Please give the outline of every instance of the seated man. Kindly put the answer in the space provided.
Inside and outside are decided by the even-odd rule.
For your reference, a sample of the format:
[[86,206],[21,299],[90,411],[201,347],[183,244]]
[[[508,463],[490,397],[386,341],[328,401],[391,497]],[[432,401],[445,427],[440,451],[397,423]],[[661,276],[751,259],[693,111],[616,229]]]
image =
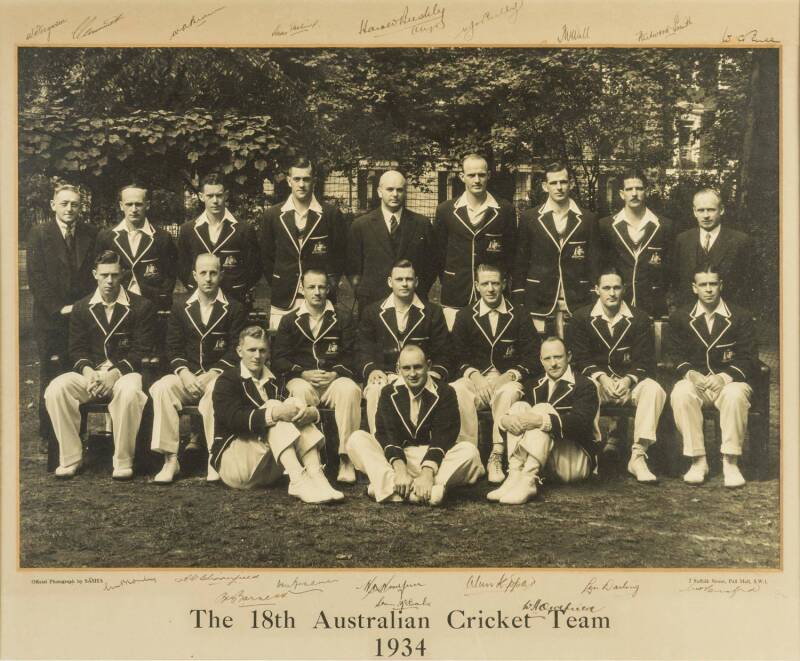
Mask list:
[[478,428],[477,409],[491,408],[493,420],[492,450],[487,463],[489,483],[501,483],[505,477],[502,468],[505,441],[498,426],[501,418],[515,402],[522,398],[525,383],[531,381],[542,372],[538,360],[540,340],[530,321],[529,316],[521,307],[515,307],[502,295],[507,282],[498,267],[486,264],[477,266],[475,286],[480,298],[473,306],[461,309],[456,315],[452,334],[453,366],[462,377],[452,384],[458,395],[464,440],[470,440],[477,444]]
[[[656,441],[656,428],[666,400],[666,394],[661,386],[652,378],[655,372],[654,341],[650,320],[647,314],[630,306],[624,301],[625,287],[620,272],[613,266],[603,268],[595,287],[599,300],[592,306],[587,306],[577,311],[568,327],[569,345],[573,348],[575,368],[595,382],[601,404],[610,403],[619,405],[632,403],[636,408],[634,423],[634,438],[628,470],[640,483],[654,483],[658,480],[646,464],[646,449]],[[606,450],[617,447],[611,438]]]
[[675,384],[670,397],[676,425],[683,439],[683,454],[692,458],[692,464],[683,480],[690,484],[702,484],[708,472],[703,431],[703,407],[712,405],[719,410],[724,484],[728,488],[741,487],[746,483],[738,467],[747,425],[752,389],[747,382],[756,368],[757,350],[755,330],[750,313],[743,309],[725,302],[721,296],[723,283],[716,266],[697,266],[692,285],[697,300],[695,304],[678,309],[671,315],[667,349],[680,380]]
[[327,298],[329,289],[327,273],[320,269],[309,269],[303,275],[301,281],[302,304],[282,317],[274,341],[272,366],[277,374],[288,379],[286,386],[289,395],[310,406],[318,406],[320,402],[333,409],[339,436],[340,465],[337,479],[341,482],[353,483],[356,479],[355,472],[346,450],[348,437],[361,425],[361,389],[352,379],[353,373],[351,366],[354,334],[349,320],[336,312],[333,305]]
[[448,333],[441,307],[429,302],[423,302],[415,293],[418,283],[413,266],[409,260],[402,259],[394,264],[388,282],[393,294],[385,299],[367,306],[361,315],[357,339],[357,357],[356,362],[365,385],[364,394],[367,405],[367,415],[370,432],[375,433],[375,417],[382,388],[398,378],[394,371],[401,349],[408,343],[419,345],[432,362],[431,376],[447,381],[449,374],[446,366]]
[[46,407],[51,419],[60,450],[60,462],[54,474],[59,478],[72,478],[81,467],[82,445],[79,433],[80,420],[79,405],[93,400],[110,400],[108,406],[114,438],[113,479],[124,480],[132,479],[136,437],[147,398],[142,391],[142,375],[137,372],[144,357],[153,351],[153,331],[155,320],[155,308],[149,301],[124,289],[121,285],[124,274],[120,256],[112,251],[103,251],[96,257],[93,275],[98,284],[95,292],[75,303],[70,319],[69,353],[73,371],[60,375],[50,383],[45,392]]
[[571,355],[561,338],[553,336],[542,341],[540,357],[545,373],[531,393],[533,405],[523,401],[515,403],[501,421],[501,428],[508,430],[509,475],[501,486],[486,495],[489,500],[507,504],[523,504],[536,495],[541,469],[546,467],[565,483],[586,479],[594,471],[599,433],[597,426],[599,403],[596,387],[590,380],[579,374],[575,374],[570,366]]
[[215,382],[212,395],[215,429],[211,458],[212,465],[227,486],[238,489],[247,489],[268,485],[278,480],[286,472],[290,479],[288,493],[307,503],[321,503],[342,500],[345,495],[331,487],[324,474],[320,460],[319,449],[325,438],[314,425],[320,415],[315,407],[310,407],[291,397],[282,402],[278,398],[278,388],[274,375],[265,364],[269,354],[267,332],[258,326],[248,326],[240,333],[237,352],[241,362],[222,373]]
[[[172,308],[167,331],[167,352],[173,372],[159,379],[150,389],[154,412],[151,449],[164,455],[164,466],[154,479],[157,484],[171,483],[180,470],[177,454],[179,445],[179,412],[184,405],[198,403],[207,442],[213,439],[214,427],[211,397],[214,381],[223,370],[234,366],[237,361],[235,350],[239,333],[246,324],[246,316],[242,304],[233,299],[228,300],[220,288],[222,273],[219,257],[208,252],[197,255],[192,273],[197,288],[184,304],[177,304]],[[207,478],[210,482],[220,478],[210,465]]]
[[437,383],[429,377],[431,364],[420,347],[408,343],[400,352],[397,367],[400,377],[390,386],[383,389],[378,406],[375,436],[361,430],[354,432],[349,441],[349,452],[355,467],[369,476],[368,494],[378,502],[398,502],[406,500],[415,503],[441,504],[448,488],[475,483],[484,473],[477,447],[469,442],[457,442],[459,431],[459,415],[456,394],[447,383]]

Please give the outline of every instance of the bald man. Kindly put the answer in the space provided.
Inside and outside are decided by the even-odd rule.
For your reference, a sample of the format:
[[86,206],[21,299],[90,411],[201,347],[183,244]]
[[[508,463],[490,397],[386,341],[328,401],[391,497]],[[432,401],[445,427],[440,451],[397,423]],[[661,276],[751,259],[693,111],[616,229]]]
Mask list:
[[355,291],[360,311],[373,302],[385,299],[390,292],[387,282],[393,264],[402,259],[407,259],[412,262],[419,281],[417,292],[422,298],[426,298],[434,277],[431,257],[434,253],[432,227],[429,219],[405,208],[406,180],[400,172],[391,169],[382,175],[378,189],[381,200],[380,206],[354,220],[351,226],[348,241],[347,274]]

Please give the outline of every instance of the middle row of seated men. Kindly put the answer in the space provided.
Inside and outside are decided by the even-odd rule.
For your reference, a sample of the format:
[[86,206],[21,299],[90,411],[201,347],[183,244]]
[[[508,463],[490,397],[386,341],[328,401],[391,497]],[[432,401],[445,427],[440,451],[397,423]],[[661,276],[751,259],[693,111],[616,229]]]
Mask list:
[[[484,472],[477,450],[478,408],[491,408],[493,425],[488,481],[503,484],[488,497],[504,503],[522,503],[535,494],[540,468],[547,466],[564,481],[586,478],[594,469],[600,436],[597,427],[600,401],[635,404],[634,442],[627,470],[641,482],[657,481],[645,462],[667,395],[654,379],[653,340],[649,316],[625,304],[623,278],[614,268],[604,268],[596,282],[597,303],[575,313],[565,342],[553,336],[542,340],[523,310],[503,297],[506,281],[498,267],[482,264],[476,268],[475,285],[480,300],[458,312],[450,334],[439,306],[417,296],[415,270],[408,260],[396,262],[387,281],[392,294],[364,309],[357,327],[328,301],[328,274],[310,268],[302,276],[302,304],[281,319],[273,344],[270,366],[266,331],[247,325],[243,306],[220,290],[221,264],[216,254],[200,254],[194,264],[195,291],[184,304],[174,305],[168,321],[167,346],[172,372],[151,386],[154,414],[151,448],[164,455],[164,465],[153,481],[168,484],[178,475],[179,413],[184,404],[198,403],[207,440],[212,440],[207,477],[239,488],[275,481],[284,470],[290,475],[290,493],[309,503],[342,499],[342,494],[331,487],[320,468],[319,448],[325,439],[315,427],[320,403],[333,408],[340,444],[339,482],[356,482],[355,468],[369,475],[372,495],[378,500],[412,498],[437,504],[448,486],[476,481]],[[69,348],[73,371],[55,378],[44,395],[61,451],[56,477],[71,478],[81,469],[80,403],[108,398],[115,445],[113,478],[131,479],[136,436],[146,400],[139,372],[142,358],[153,350],[154,306],[122,286],[124,274],[119,254],[104,250],[95,261],[96,292],[77,303],[70,320]],[[702,483],[707,473],[700,407],[705,400],[721,410],[723,466],[726,487],[745,483],[738,468],[751,392],[746,382],[753,368],[755,341],[747,313],[722,301],[720,275],[710,266],[694,273],[695,306],[675,312],[671,345],[681,379],[671,395],[676,422],[692,465],[684,478],[688,483]],[[361,391],[356,381],[363,381],[369,432],[361,431]],[[504,455],[510,470],[507,478],[502,469]]]

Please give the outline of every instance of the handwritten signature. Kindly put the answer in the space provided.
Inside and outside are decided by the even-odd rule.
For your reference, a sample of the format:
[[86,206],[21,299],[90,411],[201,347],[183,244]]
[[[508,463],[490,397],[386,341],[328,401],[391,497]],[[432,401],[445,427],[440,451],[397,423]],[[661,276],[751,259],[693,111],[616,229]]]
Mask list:
[[106,582],[104,585],[104,591],[110,591],[119,589],[128,586],[141,583],[156,583],[157,581],[155,577],[145,577],[143,578],[127,579],[123,579],[117,584],[110,584]]
[[298,23],[294,22],[290,23],[288,27],[284,27],[282,24],[278,24],[272,31],[272,36],[274,37],[293,36],[300,33],[307,32],[315,28],[319,25],[319,20],[315,20],[309,23],[301,22]]
[[411,589],[425,587],[424,583],[416,582],[410,582],[405,579],[399,580],[393,575],[385,581],[378,581],[377,577],[373,577],[369,579],[362,585],[355,589],[362,591],[362,600],[374,594],[383,595],[390,592],[396,592],[398,597],[401,601],[407,598],[405,593]]
[[558,43],[567,43],[577,41],[584,41],[590,39],[590,26],[584,26],[580,28],[576,28],[570,27],[564,24],[557,38]]
[[286,589],[295,594],[299,594],[312,591],[323,592],[323,586],[330,584],[337,583],[339,579],[301,579],[294,577],[290,582],[279,578],[277,581],[277,587],[280,589]]
[[659,29],[646,31],[642,30],[638,31],[637,36],[637,41],[642,42],[657,38],[670,37],[687,28],[693,24],[691,17],[681,18],[680,14],[676,14],[673,19],[672,23],[665,26]]
[[76,29],[72,33],[73,40],[78,40],[90,36],[107,29],[123,20],[124,14],[121,13],[116,16],[105,20],[100,25],[96,25],[97,16],[89,16],[82,20]]
[[66,19],[60,19],[49,25],[45,26],[38,24],[29,30],[26,36],[26,40],[32,39],[35,37],[47,33],[47,41],[50,42],[52,30],[66,23]]
[[378,24],[371,24],[369,19],[363,18],[360,22],[358,35],[370,34],[373,38],[379,38],[388,35],[408,31],[412,34],[429,33],[444,28],[445,9],[436,3],[432,6],[428,4],[422,12],[412,15],[407,4],[399,15]]
[[375,605],[376,608],[384,607],[401,612],[405,610],[412,610],[422,608],[430,607],[431,603],[428,601],[428,597],[425,595],[421,601],[411,598],[402,598],[395,601],[389,601],[383,596],[381,596]]
[[737,42],[741,43],[745,42],[756,43],[778,43],[780,42],[772,37],[759,37],[757,29],[752,29],[737,35],[730,33],[727,26],[726,27],[722,36],[722,43],[729,43],[735,40]]
[[192,28],[201,26],[205,24],[207,19],[217,13],[225,9],[225,7],[223,6],[205,14],[198,16],[192,15],[189,21],[183,24],[174,30],[169,38],[172,39],[178,35]]
[[200,574],[194,573],[178,577],[174,579],[176,583],[204,583],[213,585],[220,584],[231,586],[241,581],[251,581],[259,578],[259,574],[247,575],[238,574],[232,575],[209,573]]
[[581,594],[587,594],[591,595],[596,591],[620,593],[628,594],[633,598],[637,596],[640,588],[639,584],[630,582],[626,579],[621,583],[611,579],[607,580],[601,584],[596,577],[592,577],[581,591]]
[[732,598],[739,594],[755,593],[760,591],[760,585],[746,585],[738,584],[731,586],[723,586],[711,583],[699,585],[690,585],[680,590],[682,592],[700,592],[718,594],[725,594]]
[[470,41],[474,39],[476,29],[488,23],[506,16],[511,24],[516,22],[520,12],[524,6],[524,0],[516,0],[511,4],[506,3],[502,8],[492,11],[486,11],[477,18],[472,20],[458,31],[455,36],[457,38],[462,38],[466,41]]
[[532,589],[536,584],[535,578],[525,578],[512,574],[508,574],[502,573],[499,579],[491,579],[485,578],[479,574],[469,576],[465,586],[465,595],[493,592],[513,593],[517,590],[525,590]]

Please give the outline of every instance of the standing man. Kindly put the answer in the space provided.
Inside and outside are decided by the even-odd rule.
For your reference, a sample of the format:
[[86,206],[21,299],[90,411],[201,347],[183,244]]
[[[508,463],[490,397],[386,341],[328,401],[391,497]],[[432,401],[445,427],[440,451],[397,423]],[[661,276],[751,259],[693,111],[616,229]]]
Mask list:
[[[170,314],[167,333],[167,352],[172,372],[158,380],[150,389],[154,413],[151,449],[164,455],[164,466],[154,479],[157,484],[169,484],[180,471],[177,454],[179,445],[179,413],[184,405],[198,403],[208,446],[213,442],[214,426],[211,394],[215,380],[224,369],[234,366],[237,362],[236,349],[239,334],[246,324],[246,315],[241,304],[234,299],[228,299],[220,289],[221,271],[220,259],[216,255],[205,253],[197,256],[192,274],[196,285],[195,291],[184,304],[176,304]],[[208,480],[213,481],[219,478],[209,464]]]
[[402,259],[408,259],[413,265],[420,282],[418,292],[421,298],[426,298],[435,277],[433,266],[434,247],[432,226],[428,219],[405,208],[406,181],[402,174],[393,169],[381,175],[378,190],[381,201],[380,207],[354,220],[349,230],[347,272],[356,295],[360,311],[364,310],[368,304],[384,299],[390,291],[386,283],[393,264]]
[[496,266],[480,264],[477,269],[475,286],[481,298],[470,308],[464,308],[457,313],[452,333],[453,366],[461,377],[452,384],[458,395],[463,436],[477,445],[478,427],[478,409],[491,408],[493,421],[492,449],[487,464],[489,483],[502,483],[505,477],[502,466],[505,444],[499,425],[501,419],[515,402],[521,399],[527,386],[542,371],[538,360],[540,341],[525,311],[512,305],[503,295],[507,281]]
[[462,161],[462,171],[459,178],[465,183],[465,192],[457,199],[445,201],[437,207],[434,222],[434,239],[437,251],[437,272],[441,281],[441,301],[448,327],[452,328],[458,310],[475,302],[478,297],[474,289],[474,274],[478,264],[493,264],[506,273],[510,272],[513,260],[517,223],[515,209],[508,201],[497,199],[487,191],[489,173],[487,160],[478,154],[468,154]]
[[45,401],[60,449],[60,463],[54,474],[59,478],[72,478],[81,467],[82,445],[79,433],[80,419],[79,405],[88,401],[109,399],[108,409],[111,417],[115,450],[112,477],[119,480],[132,479],[136,436],[147,397],[142,391],[141,361],[153,348],[152,338],[155,310],[149,301],[122,287],[123,276],[122,259],[115,251],[104,251],[97,256],[93,273],[97,286],[96,292],[75,303],[70,319],[69,353],[73,371],[62,374],[53,380],[45,391]]
[[298,307],[282,318],[275,336],[272,365],[278,376],[287,379],[286,388],[289,395],[309,406],[317,406],[321,403],[333,409],[339,438],[339,468],[337,481],[351,483],[356,481],[355,471],[347,453],[347,445],[350,435],[361,425],[361,390],[353,380],[353,352],[354,330],[350,319],[338,313],[327,297],[329,289],[326,272],[309,268],[303,275],[301,289],[304,300]]
[[540,334],[544,333],[547,317],[555,317],[558,333],[563,335],[563,317],[589,302],[599,266],[599,250],[596,215],[580,207],[570,196],[572,182],[567,164],[557,161],[546,166],[543,189],[549,196],[540,208],[525,210],[520,219],[514,275],[512,282],[516,300],[523,302]]
[[720,194],[712,189],[703,189],[695,193],[693,200],[693,212],[698,224],[697,228],[687,230],[678,235],[675,245],[674,256],[675,268],[674,291],[677,305],[685,305],[696,301],[691,288],[695,271],[700,266],[707,263],[716,269],[725,285],[726,300],[748,308],[755,303],[754,285],[758,282],[757,267],[752,241],[745,233],[726,227],[722,222],[725,211]]
[[254,297],[254,288],[261,276],[257,242],[257,233],[254,225],[238,221],[227,207],[228,195],[224,180],[220,174],[212,173],[202,178],[199,196],[204,205],[204,212],[196,219],[183,223],[179,229],[178,241],[179,269],[181,281],[190,292],[194,291],[196,284],[192,275],[196,257],[200,254],[211,253],[220,259],[222,271],[221,288],[227,299],[240,301],[247,312],[252,308]]
[[[94,286],[92,272],[97,230],[95,226],[77,222],[80,214],[81,196],[78,187],[60,183],[55,188],[50,205],[55,217],[52,221],[31,227],[27,245],[27,264],[28,282],[33,298],[33,324],[39,359],[39,424],[40,448],[44,449],[54,438],[50,420],[45,407],[44,396],[45,388],[52,379],[67,368],[68,352],[69,322],[74,303],[90,293]],[[61,361],[55,362],[50,359],[57,355]]]
[[719,270],[710,264],[696,267],[692,287],[697,300],[694,304],[677,309],[671,316],[668,338],[669,356],[676,366],[677,380],[670,397],[676,425],[683,439],[684,455],[692,458],[692,464],[683,479],[688,484],[702,484],[708,472],[703,429],[703,408],[712,405],[719,410],[721,430],[724,486],[731,488],[743,486],[745,481],[738,466],[747,427],[752,387],[747,383],[756,370],[757,349],[755,328],[749,312],[724,300],[721,295],[723,283]]
[[260,240],[263,272],[271,288],[270,301],[270,329],[277,329],[281,317],[296,307],[302,299],[301,288],[301,276],[304,271],[311,268],[323,270],[328,276],[331,300],[335,302],[338,285],[346,260],[346,230],[343,217],[337,207],[327,204],[320,204],[314,195],[314,168],[306,158],[298,158],[288,170],[288,181],[292,193],[283,205],[275,205],[266,210],[262,223]]
[[362,312],[357,336],[356,361],[362,381],[366,384],[364,388],[369,428],[374,434],[376,413],[381,390],[386,385],[400,378],[395,371],[399,354],[405,344],[414,344],[420,347],[431,360],[431,375],[446,382],[449,378],[448,363],[448,333],[441,307],[427,301],[423,302],[416,294],[417,279],[411,261],[401,259],[392,268],[388,283],[392,293],[385,299],[370,305]]
[[278,387],[274,376],[266,364],[269,350],[266,330],[257,326],[248,326],[240,334],[237,350],[240,362],[220,375],[213,388],[213,403],[215,433],[210,462],[225,484],[231,488],[244,489],[266,486],[289,474],[288,494],[308,503],[322,503],[343,500],[343,493],[332,488],[324,474],[318,451],[325,439],[315,425],[320,416],[316,408],[306,406],[291,397],[282,402],[278,397]]
[[[614,267],[604,267],[596,283],[597,303],[577,310],[568,327],[569,344],[573,349],[575,368],[596,383],[601,404],[627,405],[632,403],[636,408],[634,423],[634,438],[628,470],[641,483],[654,483],[658,480],[648,467],[646,461],[648,447],[656,442],[656,430],[667,395],[655,379],[654,341],[651,322],[647,314],[627,304],[624,299],[625,287],[622,275]],[[616,443],[609,444],[616,449]]]
[[447,489],[462,485],[474,484],[484,473],[477,446],[459,440],[459,415],[456,393],[447,383],[437,382],[429,376],[430,363],[421,347],[409,344],[400,351],[396,368],[401,377],[381,393],[378,408],[377,426],[374,436],[363,431],[355,431],[349,442],[351,456],[356,467],[369,477],[368,495],[378,502],[399,502],[426,503],[435,507],[443,502]]
[[648,182],[643,173],[637,170],[629,170],[620,177],[620,196],[625,206],[615,215],[599,220],[599,231],[602,254],[601,264],[616,267],[627,285],[624,289],[624,301],[656,318],[667,315],[667,294],[671,272],[670,256],[674,246],[673,223],[669,218],[657,215],[646,206]]
[[566,483],[587,479],[595,469],[599,436],[597,424],[599,413],[599,401],[595,385],[586,377],[574,373],[570,365],[571,355],[561,338],[553,336],[542,341],[540,359],[546,373],[532,391],[532,405],[526,402],[517,402],[501,420],[501,427],[508,431],[509,474],[502,486],[487,494],[488,500],[508,504],[523,504],[537,494],[537,483],[541,484],[540,472],[545,466],[560,480]]

